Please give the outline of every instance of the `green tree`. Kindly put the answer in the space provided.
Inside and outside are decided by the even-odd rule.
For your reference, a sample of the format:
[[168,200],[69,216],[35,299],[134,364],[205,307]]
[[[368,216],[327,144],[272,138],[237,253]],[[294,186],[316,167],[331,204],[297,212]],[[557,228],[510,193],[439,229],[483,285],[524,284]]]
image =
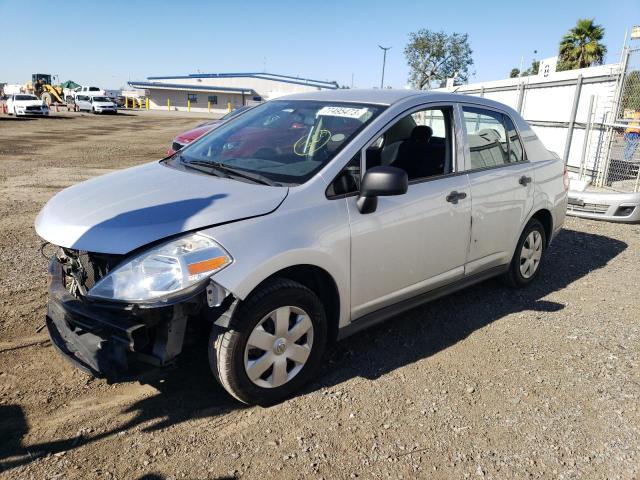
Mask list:
[[580,68],[585,68],[594,65],[599,65],[603,63],[607,49],[601,42],[604,36],[605,31],[603,27],[594,23],[594,19],[579,19],[575,27],[569,30],[562,38],[559,48],[558,70],[568,70]]
[[539,71],[540,63],[541,62],[537,60],[533,60],[531,66],[527,71],[527,75],[537,75]]
[[520,74],[520,70],[517,68],[512,68],[510,72],[510,78],[515,78],[521,76],[525,76],[534,75],[538,74],[540,62],[537,60],[533,60],[530,68],[522,71],[522,74]]
[[424,28],[409,34],[409,42],[405,48],[404,53],[410,69],[410,75],[409,80],[414,87],[419,90],[430,89],[434,81],[441,85],[445,83],[447,78],[455,77],[459,82],[468,82],[469,69],[473,64],[472,53],[467,34],[434,32]]

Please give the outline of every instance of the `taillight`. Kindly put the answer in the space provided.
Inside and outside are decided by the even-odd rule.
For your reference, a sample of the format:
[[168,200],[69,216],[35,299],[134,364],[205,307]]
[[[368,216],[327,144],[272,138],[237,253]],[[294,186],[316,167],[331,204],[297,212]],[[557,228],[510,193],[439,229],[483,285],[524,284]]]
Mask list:
[[565,191],[568,191],[569,189],[570,182],[568,170],[566,164],[565,166],[563,176],[563,183]]

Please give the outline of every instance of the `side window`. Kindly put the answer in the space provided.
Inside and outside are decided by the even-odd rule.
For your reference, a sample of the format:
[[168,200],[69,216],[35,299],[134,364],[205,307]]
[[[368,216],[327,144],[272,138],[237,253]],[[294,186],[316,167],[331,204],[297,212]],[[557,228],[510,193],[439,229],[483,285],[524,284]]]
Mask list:
[[524,153],[523,145],[521,140],[515,127],[511,119],[506,114],[504,117],[508,135],[509,143],[509,161],[512,163],[525,161],[526,159]]
[[336,177],[327,189],[326,194],[328,198],[332,198],[359,192],[360,187],[361,173],[361,166],[360,168],[361,156],[358,152]]
[[451,108],[431,108],[415,112],[400,119],[385,131],[366,151],[366,169],[381,165],[388,165],[400,168],[407,172],[409,181],[423,179],[453,172],[452,151],[452,135]]
[[467,132],[467,140],[469,145],[471,169],[483,168],[504,165],[510,163],[509,142],[505,125],[505,116],[498,112],[472,107],[463,107],[464,119]]

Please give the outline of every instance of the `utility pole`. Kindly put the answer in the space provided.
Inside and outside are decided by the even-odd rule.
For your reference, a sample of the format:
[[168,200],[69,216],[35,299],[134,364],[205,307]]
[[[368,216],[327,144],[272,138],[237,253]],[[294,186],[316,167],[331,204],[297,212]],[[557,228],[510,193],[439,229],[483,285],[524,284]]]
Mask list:
[[379,48],[383,50],[383,59],[382,72],[380,88],[383,89],[384,87],[384,75],[385,71],[386,57],[387,51],[391,49],[393,47],[383,47],[380,45],[378,45]]

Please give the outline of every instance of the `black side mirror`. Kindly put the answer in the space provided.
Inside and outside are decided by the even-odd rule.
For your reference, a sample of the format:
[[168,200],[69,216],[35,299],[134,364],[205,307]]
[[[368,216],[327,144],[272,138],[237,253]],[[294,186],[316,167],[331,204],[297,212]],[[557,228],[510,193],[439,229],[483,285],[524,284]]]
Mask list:
[[377,166],[366,171],[361,183],[360,194],[356,203],[360,213],[365,214],[374,212],[377,207],[377,197],[382,196],[388,196],[401,195],[407,192],[408,186],[408,177],[406,171],[396,167],[388,166]]

